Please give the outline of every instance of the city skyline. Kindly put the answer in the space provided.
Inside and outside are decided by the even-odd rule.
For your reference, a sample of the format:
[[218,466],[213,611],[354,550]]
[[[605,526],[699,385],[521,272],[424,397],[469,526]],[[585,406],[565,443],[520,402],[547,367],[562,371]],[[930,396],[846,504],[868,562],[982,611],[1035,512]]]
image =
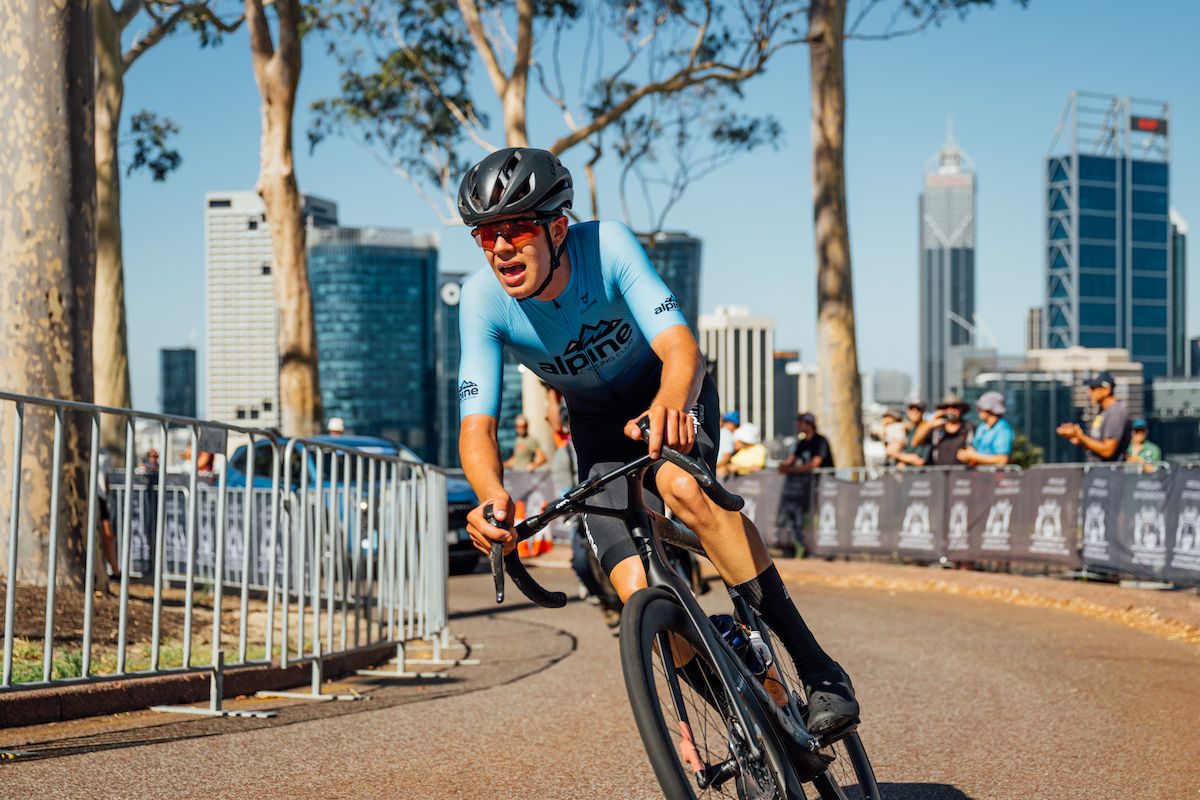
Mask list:
[[[896,365],[916,374],[918,341],[909,321],[917,302],[912,199],[931,140],[942,137],[946,113],[954,113],[957,138],[968,143],[981,173],[977,313],[997,336],[1000,350],[1015,351],[1023,345],[1024,309],[1042,302],[1042,200],[1047,137],[1067,93],[1078,87],[1171,100],[1178,147],[1172,157],[1173,203],[1188,220],[1200,213],[1200,156],[1185,145],[1200,124],[1195,75],[1200,74],[1200,59],[1186,34],[1200,14],[1194,4],[1175,4],[1179,24],[1168,28],[1128,11],[1127,4],[1088,3],[1088,31],[1077,28],[1079,4],[1032,3],[1025,11],[1008,4],[981,10],[915,37],[884,43],[848,44],[847,181],[862,369]],[[186,344],[202,347],[203,316],[198,302],[167,310],[154,299],[172,292],[200,296],[202,235],[194,214],[204,192],[215,186],[252,186],[258,171],[256,147],[228,147],[228,143],[258,141],[258,97],[246,63],[245,40],[239,33],[217,50],[200,51],[182,38],[165,42],[145,58],[171,70],[152,68],[129,75],[128,103],[152,107],[180,122],[183,166],[162,186],[136,175],[124,182],[126,262],[135,407],[153,403],[158,346]],[[706,271],[701,288],[701,308],[736,302],[779,319],[778,345],[815,352],[815,312],[806,89],[807,53],[799,50],[780,60],[770,74],[746,88],[747,110],[769,110],[778,115],[787,135],[783,150],[752,153],[697,183],[679,203],[666,226],[704,239]],[[444,269],[472,273],[481,263],[477,249],[461,229],[441,229],[436,217],[407,184],[355,143],[333,140],[311,155],[301,146],[296,153],[301,191],[339,198],[346,217],[361,225],[382,224],[438,233]],[[337,73],[316,47],[310,49],[303,78],[296,131],[306,127],[307,102],[334,90]],[[601,217],[619,216],[610,170],[599,169]],[[1011,41],[1020,38],[1030,56],[1011,60]],[[1200,318],[1194,291],[1187,300],[1192,321]],[[1110,59],[1113,50],[1138,53],[1137,59]],[[567,154],[567,166],[581,171],[578,154]],[[534,120],[551,113],[534,107]]]

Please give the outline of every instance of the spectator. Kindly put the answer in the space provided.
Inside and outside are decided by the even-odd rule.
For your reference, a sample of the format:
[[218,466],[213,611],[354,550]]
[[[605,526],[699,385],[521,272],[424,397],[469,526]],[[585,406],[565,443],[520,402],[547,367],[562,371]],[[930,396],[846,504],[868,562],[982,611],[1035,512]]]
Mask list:
[[116,546],[116,539],[111,520],[108,502],[108,478],[109,472],[112,468],[112,456],[107,450],[101,449],[98,462],[97,487],[98,522],[101,538],[101,549],[104,560],[108,564],[111,580],[120,580],[122,576]]
[[760,471],[765,467],[767,456],[766,447],[762,444],[757,425],[753,423],[746,423],[738,427],[734,435],[734,452],[727,464],[727,468],[730,473],[741,475],[751,474]]
[[717,458],[717,465],[718,474],[725,470],[725,466],[733,455],[734,449],[734,434],[740,425],[740,413],[735,410],[727,413],[721,419]]
[[896,465],[898,456],[902,450],[907,436],[907,432],[903,422],[904,416],[897,408],[889,407],[883,413],[882,420],[877,436],[885,444],[887,465]]
[[344,420],[340,417],[331,417],[327,424],[327,433],[332,436],[343,435],[345,432],[345,425]]
[[914,441],[924,419],[926,404],[918,399],[910,402],[906,410],[908,429],[903,446],[900,451],[895,457],[897,464],[902,468],[907,466],[916,467],[924,466],[929,462],[931,453],[931,446],[928,442],[918,443]]
[[529,432],[528,419],[522,414],[518,414],[514,421],[516,437],[511,455],[503,464],[504,468],[521,469],[528,471],[534,471],[546,463],[547,457],[537,441]]
[[1160,447],[1148,440],[1148,426],[1146,420],[1139,418],[1132,423],[1131,432],[1131,441],[1128,447],[1126,461],[1144,465],[1144,471],[1149,472],[1153,471],[1155,465],[1162,461],[1162,452]]
[[976,428],[970,446],[958,451],[957,456],[959,461],[968,465],[1002,466],[1008,464],[1011,458],[1014,438],[1014,432],[1010,423],[1004,418],[1006,408],[1003,395],[995,390],[983,393],[975,405],[983,423]]
[[159,452],[154,448],[150,448],[147,452],[140,467],[140,471],[150,475],[157,475],[159,471]]
[[778,467],[779,472],[789,476],[789,483],[793,483],[788,491],[794,491],[798,496],[801,515],[809,512],[811,505],[811,489],[814,470],[823,468],[832,469],[835,465],[828,442],[817,430],[815,417],[810,413],[803,413],[797,416],[797,430],[802,438],[796,443],[791,454]]
[[969,407],[958,395],[949,392],[939,403],[932,418],[921,423],[912,440],[918,445],[928,441],[931,448],[931,463],[938,466],[957,465],[961,463],[958,459],[958,452],[970,445],[974,431],[973,426],[965,421],[964,417]]
[[1086,435],[1079,423],[1062,423],[1056,430],[1057,434],[1077,445],[1084,447],[1088,461],[1116,462],[1125,460],[1131,438],[1130,422],[1128,412],[1115,396],[1115,379],[1111,372],[1103,370],[1084,383],[1089,389],[1090,400],[1099,407]]

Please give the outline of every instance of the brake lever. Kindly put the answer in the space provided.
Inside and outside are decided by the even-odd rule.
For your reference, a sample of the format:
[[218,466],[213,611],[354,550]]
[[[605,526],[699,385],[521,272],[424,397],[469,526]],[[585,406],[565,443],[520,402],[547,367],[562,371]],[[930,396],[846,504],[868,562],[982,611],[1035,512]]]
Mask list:
[[[505,572],[502,542],[492,541],[489,556],[489,561],[493,577],[497,604],[503,603],[505,594]],[[487,522],[492,525],[497,525],[492,503],[487,503],[482,510]]]

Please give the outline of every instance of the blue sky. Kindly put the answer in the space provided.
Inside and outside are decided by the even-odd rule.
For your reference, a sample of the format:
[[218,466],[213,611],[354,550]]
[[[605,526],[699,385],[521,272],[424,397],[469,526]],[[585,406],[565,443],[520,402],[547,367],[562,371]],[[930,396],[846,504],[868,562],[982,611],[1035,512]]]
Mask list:
[[[887,42],[851,42],[847,49],[847,171],[860,362],[863,368],[898,368],[917,375],[917,201],[924,163],[944,141],[947,115],[953,115],[956,140],[975,161],[978,173],[977,312],[1004,352],[1021,350],[1026,310],[1042,299],[1042,164],[1059,116],[1072,88],[1169,101],[1172,115],[1171,202],[1195,228],[1200,222],[1200,4],[1189,0],[1032,0],[1027,10],[1001,0],[996,5],[913,37]],[[123,181],[123,218],[133,398],[135,407],[158,410],[158,348],[190,345],[200,349],[201,414],[203,410],[203,196],[206,191],[254,188],[258,168],[259,108],[245,35],[238,33],[216,49],[200,50],[186,33],[165,41],[140,60],[127,76],[126,116],[147,107],[178,122],[183,166],[161,185],[139,173]],[[775,60],[768,73],[747,86],[744,111],[775,114],[785,126],[784,146],[743,157],[694,185],[667,220],[667,228],[687,231],[705,240],[701,309],[736,303],[777,319],[777,348],[799,348],[806,361],[815,359],[815,258],[812,237],[807,51],[798,49]],[[445,228],[412,188],[360,145],[345,139],[330,140],[310,156],[303,135],[308,123],[307,104],[336,89],[336,67],[315,40],[307,44],[297,125],[297,173],[302,190],[337,200],[342,225],[396,225],[440,234],[443,271],[472,271],[482,264],[478,251],[462,227]],[[1200,332],[1200,281],[1188,286],[1189,334]],[[560,122],[537,111],[531,117],[531,135],[559,136]],[[602,196],[601,216],[619,216],[614,191]],[[584,153],[567,152],[566,165],[579,172]]]

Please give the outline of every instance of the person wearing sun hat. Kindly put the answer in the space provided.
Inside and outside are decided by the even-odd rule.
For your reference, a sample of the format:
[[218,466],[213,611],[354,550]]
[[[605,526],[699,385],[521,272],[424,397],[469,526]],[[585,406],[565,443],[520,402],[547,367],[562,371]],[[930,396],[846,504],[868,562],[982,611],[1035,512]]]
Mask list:
[[971,441],[971,445],[959,451],[957,457],[959,461],[968,465],[1002,466],[1009,463],[1013,447],[1014,433],[1011,425],[1004,417],[1006,410],[1004,395],[997,391],[989,391],[981,395],[976,404],[982,423],[976,429]]
[[920,444],[928,440],[931,445],[931,463],[940,466],[960,464],[958,453],[970,445],[974,432],[974,427],[963,419],[969,407],[957,394],[948,393],[942,399],[931,418],[922,422],[912,440],[915,444]]

